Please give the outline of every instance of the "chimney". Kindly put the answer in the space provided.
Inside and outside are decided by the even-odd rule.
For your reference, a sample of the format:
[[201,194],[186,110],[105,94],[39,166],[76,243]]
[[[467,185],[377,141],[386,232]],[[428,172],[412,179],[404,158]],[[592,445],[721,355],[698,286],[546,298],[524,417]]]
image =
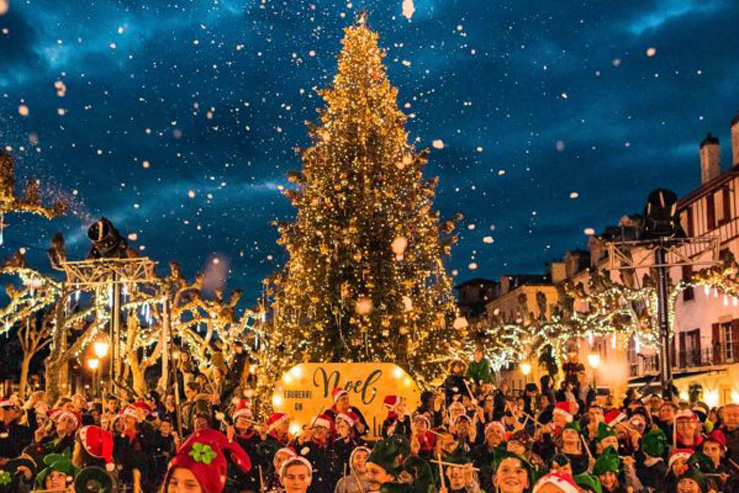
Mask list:
[[732,143],[733,162],[733,166],[739,166],[739,113],[732,121],[731,129]]
[[567,275],[566,266],[565,262],[552,262],[550,268],[551,279],[551,283],[555,285],[567,279]]
[[700,143],[701,175],[701,184],[705,183],[713,179],[721,174],[720,165],[720,150],[719,139],[708,133],[706,138]]

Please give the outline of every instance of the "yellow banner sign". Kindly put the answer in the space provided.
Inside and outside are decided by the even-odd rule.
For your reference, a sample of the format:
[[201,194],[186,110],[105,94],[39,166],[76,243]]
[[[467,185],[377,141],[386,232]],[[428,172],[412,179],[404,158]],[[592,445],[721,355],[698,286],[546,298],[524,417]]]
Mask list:
[[315,417],[333,406],[332,392],[334,388],[341,387],[348,392],[351,406],[358,408],[366,419],[369,426],[368,438],[372,439],[380,437],[381,426],[387,415],[387,410],[383,405],[384,398],[388,395],[397,395],[406,399],[406,412],[412,412],[420,403],[420,392],[414,380],[400,367],[391,363],[304,363],[295,366],[285,373],[277,385],[272,401],[275,411],[288,414],[291,419],[291,433],[298,432]]

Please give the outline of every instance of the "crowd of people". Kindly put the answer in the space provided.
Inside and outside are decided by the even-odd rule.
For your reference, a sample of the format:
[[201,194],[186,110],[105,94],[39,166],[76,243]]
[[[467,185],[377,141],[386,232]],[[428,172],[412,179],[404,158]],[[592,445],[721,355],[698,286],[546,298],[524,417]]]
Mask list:
[[504,381],[496,386],[488,363],[479,349],[470,363],[455,359],[441,388],[423,392],[417,409],[388,389],[382,397],[388,415],[378,430],[381,439],[369,440],[372,434],[361,408],[354,405],[349,391],[333,388],[330,406],[295,435],[290,434],[290,417],[277,412],[259,420],[248,398],[219,402],[219,396],[206,390],[208,378],[194,378],[186,383],[180,406],[176,395],[153,392],[131,403],[125,396],[108,396],[100,402],[77,395],[48,403],[43,392],[34,393],[23,403],[13,395],[0,401],[0,492],[122,491],[179,493],[183,492],[388,493],[649,493],[739,493],[739,403],[711,409],[702,402],[689,403],[631,391],[622,402],[596,395],[574,353],[563,366],[561,383],[544,376],[538,384],[527,384],[523,392],[513,392]]

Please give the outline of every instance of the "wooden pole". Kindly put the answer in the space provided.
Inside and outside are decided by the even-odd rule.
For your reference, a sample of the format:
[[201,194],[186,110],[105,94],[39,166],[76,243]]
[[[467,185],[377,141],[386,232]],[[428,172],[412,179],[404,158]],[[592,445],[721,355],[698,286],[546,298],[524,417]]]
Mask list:
[[582,435],[580,435],[580,437],[588,456],[591,459],[593,459],[593,457],[590,449],[584,436]]

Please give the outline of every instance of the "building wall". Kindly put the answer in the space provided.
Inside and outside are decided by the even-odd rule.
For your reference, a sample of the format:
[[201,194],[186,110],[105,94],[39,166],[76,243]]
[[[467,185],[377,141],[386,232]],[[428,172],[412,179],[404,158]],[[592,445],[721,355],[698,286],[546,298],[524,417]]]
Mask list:
[[536,299],[537,292],[543,292],[547,301],[546,313],[543,315],[547,318],[551,316],[551,306],[557,304],[558,296],[556,287],[549,285],[526,285],[519,286],[486,304],[486,312],[488,317],[492,318],[497,310],[506,322],[512,322],[526,314],[520,314],[518,297],[522,294],[526,295],[528,303],[528,309],[537,319],[541,315]]

